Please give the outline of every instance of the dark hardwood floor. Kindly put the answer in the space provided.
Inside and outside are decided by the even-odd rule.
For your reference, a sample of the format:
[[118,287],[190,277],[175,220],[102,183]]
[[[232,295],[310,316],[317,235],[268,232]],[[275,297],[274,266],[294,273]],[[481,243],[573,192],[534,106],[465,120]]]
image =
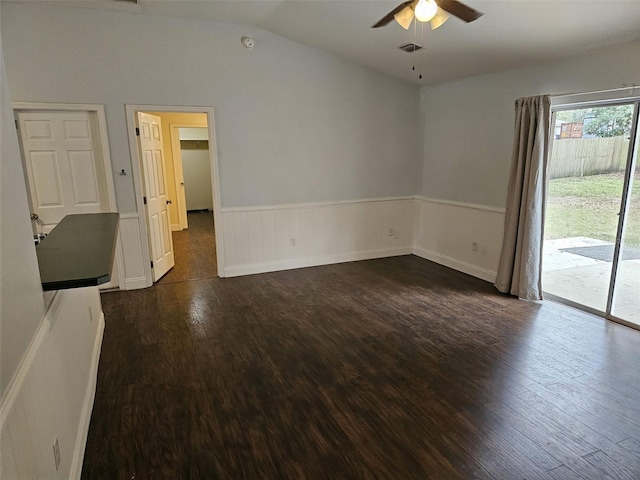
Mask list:
[[156,283],[163,284],[217,277],[217,268],[215,234],[213,220],[213,212],[188,212],[187,217],[188,229],[180,231],[172,232],[174,250],[175,266]]
[[640,332],[554,303],[529,303],[501,295],[489,284],[413,256],[407,256],[228,279],[211,278],[154,285],[151,289],[102,294],[106,323],[95,402],[83,467],[83,479],[635,479],[640,478]]

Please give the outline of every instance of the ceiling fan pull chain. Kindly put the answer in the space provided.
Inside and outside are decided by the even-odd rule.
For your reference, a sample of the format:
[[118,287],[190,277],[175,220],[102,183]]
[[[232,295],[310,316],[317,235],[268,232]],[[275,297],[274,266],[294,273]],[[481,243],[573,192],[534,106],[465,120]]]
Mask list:
[[413,43],[414,45],[411,57],[412,57],[412,71],[416,71],[415,61],[416,53],[417,35],[417,21],[414,16],[413,23],[414,27],[413,38]]
[[[420,43],[423,47],[424,45],[424,24],[425,23],[421,22],[421,41]],[[420,55],[419,62],[419,68],[420,66],[419,75],[419,79],[422,79],[422,55]]]

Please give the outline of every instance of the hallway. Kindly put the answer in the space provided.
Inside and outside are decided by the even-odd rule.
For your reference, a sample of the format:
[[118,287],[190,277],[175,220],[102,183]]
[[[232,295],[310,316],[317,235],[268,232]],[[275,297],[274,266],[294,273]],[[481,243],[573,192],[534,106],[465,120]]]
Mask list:
[[189,228],[185,230],[172,232],[175,260],[175,266],[163,277],[156,284],[165,284],[218,277],[217,268],[215,234],[213,220],[213,212],[209,211],[188,212],[188,222]]

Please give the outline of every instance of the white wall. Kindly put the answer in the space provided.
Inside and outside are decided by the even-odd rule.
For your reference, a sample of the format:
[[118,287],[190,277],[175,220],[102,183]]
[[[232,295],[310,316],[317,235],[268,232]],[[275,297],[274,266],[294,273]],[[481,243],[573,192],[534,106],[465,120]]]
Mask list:
[[208,132],[207,128],[179,128],[179,134],[180,140],[199,140],[208,141]]
[[[419,88],[384,76],[327,53],[252,27],[56,6],[2,3],[2,28],[9,79],[15,101],[88,102],[106,104],[113,168],[131,170],[125,126],[124,104],[209,105],[215,106],[222,203],[225,207],[374,198],[414,194],[419,186]],[[136,211],[131,176],[115,176],[120,213]],[[248,52],[239,40],[244,35],[252,36],[257,46]]]
[[[63,480],[78,480],[80,475],[95,393],[98,363],[104,327],[104,320],[97,286],[57,292],[40,325],[18,371],[17,381],[12,384],[0,409],[0,476],[3,480],[40,479]],[[60,464],[56,470],[53,449],[56,437],[60,451]]]
[[421,113],[424,126],[424,161],[420,193],[426,197],[504,208],[513,141],[515,101],[519,97],[543,94],[573,93],[618,88],[625,84],[640,84],[640,42],[625,46],[604,50],[561,62],[473,77],[433,87],[423,87],[421,91]]
[[328,203],[297,204],[261,207],[223,208],[224,237],[225,276],[232,276],[400,255],[412,254],[415,222],[415,198],[403,197]]
[[[79,479],[95,388],[95,382],[104,321],[97,287],[58,292],[46,312],[30,222],[26,189],[5,73],[5,65],[0,42],[0,308],[0,477],[7,480],[39,478],[64,479]],[[52,450],[54,438],[58,438],[61,455],[60,467],[56,469]]]
[[[542,94],[574,93],[618,88],[625,84],[640,84],[640,42],[593,53],[565,61],[479,76],[432,87],[423,87],[421,91],[421,119],[424,130],[422,183],[417,236],[415,250],[417,254],[491,281],[495,276],[501,247],[503,217],[513,142],[515,100],[520,97]],[[477,243],[477,250],[472,250],[473,241]]]
[[206,139],[198,149],[192,148],[182,148],[181,152],[185,194],[187,210],[202,210],[204,209],[213,210],[213,196],[211,180],[211,169],[208,145]]
[[1,91],[0,148],[0,398],[4,398],[9,383],[13,377],[34,334],[44,315],[44,301],[30,222],[26,189],[19,152],[10,98],[5,75],[4,61],[0,57],[0,87]]

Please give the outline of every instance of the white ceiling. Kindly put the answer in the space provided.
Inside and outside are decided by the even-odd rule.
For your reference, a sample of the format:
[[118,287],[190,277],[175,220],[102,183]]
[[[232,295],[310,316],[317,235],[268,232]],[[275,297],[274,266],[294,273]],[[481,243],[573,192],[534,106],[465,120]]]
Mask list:
[[[235,0],[138,0],[138,6],[119,0],[48,0],[44,3],[128,11],[132,13],[171,16],[209,21],[253,25],[298,42],[331,52],[373,69],[419,85],[434,84],[484,73],[503,70],[534,63],[544,63],[631,41],[640,41],[640,0],[603,0],[595,1],[573,0],[464,0],[468,5],[486,14],[475,22],[467,24],[452,16],[447,23],[434,32],[425,25],[423,41],[418,27],[417,42],[425,47],[420,53],[410,54],[398,50],[399,45],[414,41],[413,27],[407,32],[394,22],[377,30],[369,27],[404,0],[261,0],[257,1]],[[415,55],[416,71],[411,71],[412,55]],[[423,79],[417,78],[421,63]]]

